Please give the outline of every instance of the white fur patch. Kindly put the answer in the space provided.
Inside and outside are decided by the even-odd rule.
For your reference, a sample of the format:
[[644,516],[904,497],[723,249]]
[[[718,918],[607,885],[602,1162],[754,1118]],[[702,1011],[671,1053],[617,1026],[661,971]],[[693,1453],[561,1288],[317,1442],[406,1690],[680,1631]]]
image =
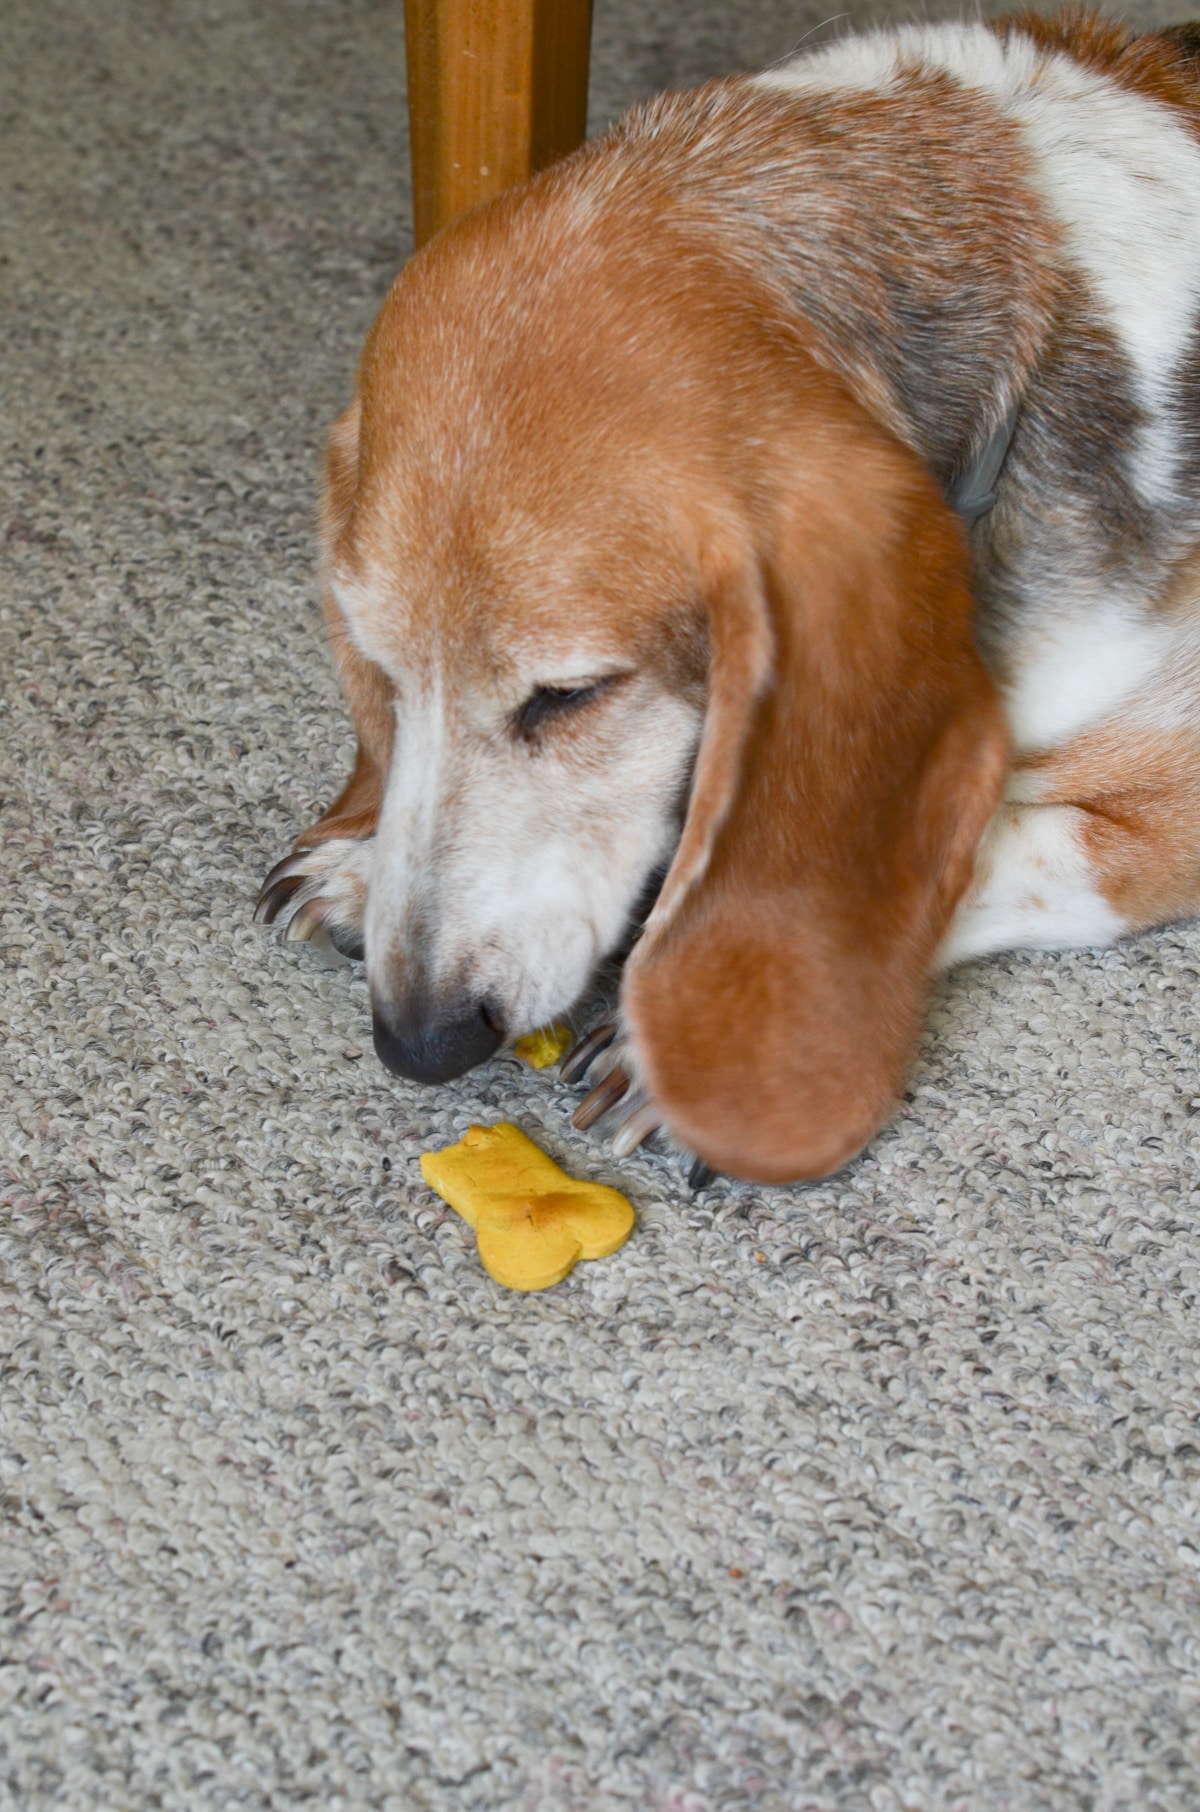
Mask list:
[[[464,988],[489,1002],[512,1035],[527,1031],[571,1007],[618,939],[650,873],[666,861],[679,833],[675,807],[698,736],[695,710],[641,679],[589,709],[569,731],[549,731],[538,747],[517,737],[493,700],[454,690],[448,674],[404,687],[397,699],[395,745],[376,837],[366,923],[367,971],[373,997],[382,1007],[398,1005],[409,982],[432,995]],[[568,646],[563,671],[581,652]]]
[[385,594],[383,586],[374,587],[345,572],[330,571],[327,575],[327,583],[353,645],[363,658],[386,669],[389,651],[376,645],[370,634],[370,627],[379,613],[379,597]]
[[437,806],[444,793],[447,743],[442,684],[438,674],[427,689],[409,688],[407,696],[397,698],[395,709],[396,726],[391,763],[376,832],[366,923],[369,974],[375,974],[397,957],[396,947],[413,904],[412,894],[433,862]]
[[1014,665],[1018,678],[1005,692],[1005,705],[1015,749],[1021,754],[1057,747],[1082,731],[1099,724],[1139,693],[1143,694],[1155,673],[1169,664],[1177,637],[1171,624],[1150,619],[1115,599],[1086,601],[1083,612],[1048,617],[1026,635]]
[[974,881],[957,912],[936,960],[940,970],[973,958],[1016,947],[1051,948],[1110,945],[1129,928],[1098,891],[1079,837],[1086,815],[1075,806],[1006,806],[1001,807],[980,845]]
[[800,55],[753,78],[759,85],[799,93],[889,91],[914,71],[937,69],[950,74],[965,85],[992,93],[1021,91],[1029,86],[1044,55],[1029,39],[1012,38],[1007,46],[988,28],[975,22],[904,26],[841,39]]

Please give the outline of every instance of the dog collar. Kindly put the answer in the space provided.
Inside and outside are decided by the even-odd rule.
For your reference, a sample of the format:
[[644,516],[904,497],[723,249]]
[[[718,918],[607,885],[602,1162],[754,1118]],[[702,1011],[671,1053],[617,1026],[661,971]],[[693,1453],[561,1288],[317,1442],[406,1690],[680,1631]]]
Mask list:
[[1014,436],[1020,411],[1020,404],[1016,402],[998,424],[981,451],[951,485],[948,494],[949,503],[970,527],[989,511],[996,502],[996,484]]

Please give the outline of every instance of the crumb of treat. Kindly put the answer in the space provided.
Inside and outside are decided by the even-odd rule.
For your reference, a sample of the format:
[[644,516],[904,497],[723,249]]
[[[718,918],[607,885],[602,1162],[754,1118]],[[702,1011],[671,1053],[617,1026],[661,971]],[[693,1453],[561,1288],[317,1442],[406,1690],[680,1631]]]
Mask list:
[[561,1280],[578,1260],[604,1257],[616,1251],[628,1237],[634,1223],[633,1207],[616,1189],[570,1178],[513,1124],[471,1127],[459,1143],[421,1157],[420,1168],[427,1183],[476,1230],[480,1259],[492,1278],[507,1288],[526,1291],[542,1290]]
[[535,1069],[540,1070],[549,1067],[558,1062],[572,1042],[572,1034],[569,1027],[561,1023],[555,1023],[517,1039],[513,1046],[514,1053]]

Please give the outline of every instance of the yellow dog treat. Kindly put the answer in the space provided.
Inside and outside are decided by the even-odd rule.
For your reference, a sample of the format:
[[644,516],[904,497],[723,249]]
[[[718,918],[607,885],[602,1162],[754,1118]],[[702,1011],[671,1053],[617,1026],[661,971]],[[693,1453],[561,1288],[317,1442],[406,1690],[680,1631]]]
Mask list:
[[569,1027],[559,1022],[519,1038],[513,1045],[514,1053],[535,1069],[540,1070],[549,1067],[558,1061],[571,1043],[573,1036]]
[[499,1283],[516,1291],[542,1290],[560,1281],[579,1259],[598,1259],[618,1250],[631,1232],[635,1215],[629,1201],[613,1188],[572,1179],[511,1123],[489,1127],[472,1126],[458,1144],[421,1156],[420,1167],[426,1182],[476,1230],[479,1255],[486,1270]]

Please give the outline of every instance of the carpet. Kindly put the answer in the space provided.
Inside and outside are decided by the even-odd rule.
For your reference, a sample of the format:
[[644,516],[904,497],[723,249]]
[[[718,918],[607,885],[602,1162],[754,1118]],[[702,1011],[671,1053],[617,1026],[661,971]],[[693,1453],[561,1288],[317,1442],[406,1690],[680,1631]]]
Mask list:
[[[645,1151],[622,1163],[570,1127],[573,1091],[504,1057],[439,1090],[399,1083],[374,1062],[362,970],[280,943],[250,922],[260,877],[338,787],[353,746],[323,643],[311,528],[322,432],[346,400],[359,343],[410,242],[400,0],[9,0],[4,17],[0,165],[2,835],[0,1204],[0,1806],[31,1812],[329,1811],[761,1812],[1190,1812],[1200,1801],[1200,1495],[1196,1006],[1200,929],[1178,927],[1107,950],[977,963],[941,986],[901,1110],[858,1162],[826,1184],[771,1190],[724,1181],[693,1197],[671,1155]],[[564,1164],[626,1189],[638,1214],[628,1246],[539,1297],[503,1293],[480,1269],[470,1231],[421,1182],[418,1153],[496,1119],[514,1119]],[[825,14],[810,4],[599,0],[593,82],[594,124],[653,88],[784,56]]]

